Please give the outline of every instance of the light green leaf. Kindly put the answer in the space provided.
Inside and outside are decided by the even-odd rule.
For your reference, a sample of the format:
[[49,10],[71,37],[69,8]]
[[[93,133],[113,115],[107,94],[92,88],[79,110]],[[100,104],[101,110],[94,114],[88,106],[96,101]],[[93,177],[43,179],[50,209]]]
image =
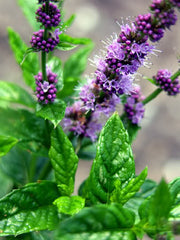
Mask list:
[[84,192],[87,197],[93,203],[105,203],[110,201],[110,197],[112,193],[115,188],[115,181],[119,180],[122,184],[122,188],[134,177],[135,171],[135,166],[131,148],[129,141],[128,135],[119,117],[118,113],[115,113],[107,122],[100,134],[99,141],[98,141],[96,157],[93,163],[89,178],[87,181]]
[[72,37],[66,34],[62,33],[60,36],[60,40],[63,42],[65,42],[73,44],[79,44],[83,45],[92,44],[92,40],[88,38],[78,38]]
[[61,30],[63,31],[70,27],[73,23],[75,19],[76,15],[75,17],[75,14],[72,14],[69,19],[62,23],[61,26]]
[[45,230],[46,229],[51,230],[55,228],[58,222],[58,215],[56,207],[51,204],[59,195],[58,189],[55,183],[48,181],[43,181],[38,183],[31,183],[18,190],[15,190],[0,200],[0,236],[15,235],[33,231]]
[[55,176],[56,180],[57,183],[60,188],[60,192],[64,195],[69,195],[73,192],[74,186],[74,179],[78,163],[78,158],[74,151],[72,144],[62,129],[61,126],[57,126],[57,128],[52,131],[51,140],[51,145],[49,153],[49,157],[50,157],[53,168],[55,172]]
[[64,65],[64,69],[63,76],[64,86],[61,92],[60,93],[60,97],[64,98],[73,94],[74,93],[74,89],[80,79],[80,78],[82,74],[85,70],[87,64],[87,60],[93,48],[93,44],[88,44],[87,46],[80,49],[76,52],[70,56],[70,58],[66,61]]
[[130,231],[133,226],[134,222],[134,213],[124,208],[120,205],[116,204],[108,205],[104,205],[100,205],[82,209],[80,212],[68,219],[62,222],[61,223],[57,231],[57,234],[55,239],[60,239],[61,236],[63,240],[64,239],[64,235],[69,234],[73,237],[75,233],[76,234],[87,234],[92,235],[95,233],[97,234],[106,232],[108,233],[112,233],[115,231]]
[[5,136],[0,135],[0,157],[1,157],[7,154],[14,145],[17,145],[15,144],[19,141],[17,139],[13,137]]
[[18,0],[18,3],[22,10],[25,16],[32,27],[34,31],[35,31],[39,30],[40,26],[40,22],[39,24],[36,20],[35,13],[37,9],[40,6],[37,4],[37,0]]
[[136,177],[131,179],[128,183],[124,188],[121,188],[121,185],[119,185],[118,181],[117,184],[115,182],[115,188],[116,188],[113,192],[111,197],[111,201],[116,202],[123,204],[124,204],[136,194],[139,190],[141,186],[144,182],[147,176],[147,168],[146,168]]
[[20,66],[22,70],[24,79],[26,84],[32,88],[34,91],[35,89],[35,82],[34,75],[36,75],[38,73],[39,69],[39,63],[38,56],[36,53],[32,53],[28,54],[24,62],[23,60],[25,55],[28,48],[28,47],[21,38],[19,34],[15,32],[12,28],[9,27],[8,29],[9,43],[12,50],[14,54],[15,58],[17,62]]
[[60,122],[63,118],[65,113],[66,106],[64,102],[65,101],[59,100],[53,103],[45,105],[43,105],[37,104],[36,113],[36,115],[45,119],[47,119],[51,121],[54,125],[55,128]]
[[31,95],[25,90],[16,84],[4,81],[0,81],[0,100],[3,100],[8,102],[17,103],[21,104],[28,107],[35,107],[35,102]]
[[58,45],[55,47],[59,50],[64,51],[69,51],[77,47],[78,46],[70,43],[60,41]]
[[60,197],[54,201],[54,204],[58,207],[58,211],[61,213],[72,215],[76,214],[77,213],[84,207],[85,203],[85,199],[81,198],[83,197],[78,196],[74,196],[70,197],[66,196],[61,196],[63,197]]

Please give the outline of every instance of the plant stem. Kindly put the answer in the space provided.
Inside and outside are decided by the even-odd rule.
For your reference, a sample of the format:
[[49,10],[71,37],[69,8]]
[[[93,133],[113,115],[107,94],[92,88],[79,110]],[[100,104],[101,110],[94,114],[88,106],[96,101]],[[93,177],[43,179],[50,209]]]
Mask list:
[[[142,101],[143,104],[145,105],[146,104],[158,96],[163,90],[159,88],[158,88]],[[177,72],[172,75],[171,80],[174,81],[180,74],[180,68]]]

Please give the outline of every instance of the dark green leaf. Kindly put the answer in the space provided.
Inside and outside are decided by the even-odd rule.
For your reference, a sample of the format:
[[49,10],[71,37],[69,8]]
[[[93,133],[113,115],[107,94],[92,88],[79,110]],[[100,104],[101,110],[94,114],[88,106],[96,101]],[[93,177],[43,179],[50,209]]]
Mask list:
[[79,234],[88,233],[93,235],[95,233],[109,232],[111,233],[115,231],[126,231],[131,230],[135,220],[133,212],[128,210],[117,204],[114,204],[110,205],[100,205],[82,209],[80,212],[68,219],[62,222],[59,227],[56,239],[60,239],[61,236],[63,240],[64,235],[67,234],[71,234],[73,238],[74,233],[75,234]]
[[72,215],[76,214],[77,213],[84,207],[85,203],[85,199],[81,198],[83,197],[78,196],[74,196],[70,197],[66,196],[61,196],[63,197],[60,197],[54,201],[54,204],[58,207],[58,211],[61,213]]
[[[1,169],[1,167],[0,168],[0,187],[1,185],[0,190],[0,198],[1,198],[5,195],[12,189],[13,185],[13,181],[5,174],[4,173]],[[0,164],[1,166],[1,161],[0,160]]]
[[17,184],[21,185],[21,186],[27,183],[28,179],[28,169],[30,161],[30,153],[22,149],[17,145],[14,147],[13,147],[9,153],[1,159],[0,164],[0,169],[8,176]]
[[0,201],[0,236],[12,235],[16,235],[28,232],[35,231],[44,230],[46,229],[51,230],[55,228],[57,224],[58,220],[58,216],[56,207],[51,204],[59,195],[58,189],[55,183],[48,181],[44,181],[37,183],[31,183],[18,190],[15,190],[2,199]]
[[0,108],[0,127],[1,125],[0,131],[0,135],[9,136],[16,138],[20,143],[23,147],[27,148],[32,151],[38,151],[42,149],[42,144],[44,144],[45,140],[45,131],[44,133],[45,127],[44,120],[35,116],[36,115],[26,110],[19,109],[17,110]]
[[38,57],[36,53],[31,53],[26,57],[25,61],[23,61],[26,51],[28,47],[27,46],[23,41],[18,33],[16,33],[13,29],[9,28],[8,29],[9,43],[14,54],[15,58],[17,62],[20,66],[22,70],[23,74],[23,77],[27,85],[31,87],[34,91],[35,87],[35,82],[34,75],[36,75],[38,73],[39,69],[39,64]]
[[55,128],[60,122],[63,118],[65,113],[66,106],[64,102],[65,101],[59,100],[51,104],[43,105],[37,104],[36,113],[36,115],[45,119],[47,119],[51,121],[54,125]]
[[157,185],[158,184],[154,181],[150,179],[146,179],[142,186],[141,187],[140,192],[139,192],[135,195],[138,197],[144,198],[144,199],[150,196],[155,192]]
[[129,142],[128,134],[124,128],[119,116],[116,112],[107,122],[100,134],[99,141],[98,141],[96,157],[93,163],[89,178],[86,185],[85,190],[87,196],[91,201],[93,203],[102,202],[100,203],[105,203],[110,201],[110,197],[115,187],[115,181],[118,180],[120,181],[123,188],[134,176],[135,170],[135,166],[131,148]]
[[74,92],[74,88],[77,84],[80,79],[81,75],[84,71],[86,67],[87,63],[87,58],[88,60],[89,55],[93,48],[93,44],[90,44],[80,49],[75,53],[65,62],[64,67],[63,77],[64,81],[64,87],[60,93],[60,96],[64,98],[65,97],[69,96]]
[[58,127],[52,131],[51,140],[51,145],[49,153],[49,157],[50,157],[53,168],[55,172],[56,181],[60,190],[60,192],[64,195],[69,195],[73,192],[74,186],[74,179],[77,167],[78,162],[78,158],[74,151],[73,147],[70,141],[60,126],[56,126]]
[[4,100],[8,102],[17,103],[21,104],[28,107],[35,107],[35,103],[31,95],[25,90],[19,86],[17,84],[4,81],[0,81],[0,100]]
[[10,150],[18,141],[16,138],[7,136],[1,136],[0,134],[0,157],[1,157],[7,154]]
[[18,0],[18,3],[22,10],[25,16],[32,27],[34,31],[40,30],[39,29],[40,24],[36,21],[35,13],[38,7],[37,0]]
[[115,189],[112,194],[111,199],[111,201],[116,202],[123,204],[124,204],[138,192],[141,186],[144,182],[147,176],[147,168],[145,168],[141,173],[141,174],[134,178],[132,178],[124,188],[121,188],[121,185],[115,183]]

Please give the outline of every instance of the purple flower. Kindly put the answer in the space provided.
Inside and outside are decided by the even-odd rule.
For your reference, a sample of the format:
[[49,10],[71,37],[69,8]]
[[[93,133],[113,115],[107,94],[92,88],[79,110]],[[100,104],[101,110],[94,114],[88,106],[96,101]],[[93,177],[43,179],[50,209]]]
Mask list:
[[49,68],[48,67],[47,74],[47,81],[44,81],[41,72],[36,75],[35,74],[36,86],[36,92],[35,92],[39,103],[44,104],[53,103],[56,97],[56,93],[57,91],[56,87],[57,79],[57,75],[55,73],[51,72]]
[[157,72],[156,76],[153,77],[156,82],[157,85],[169,95],[178,95],[176,94],[180,93],[180,84],[178,80],[179,79],[175,79],[173,82],[171,79],[172,74],[171,73],[169,70],[165,69],[162,69]]
[[42,23],[46,28],[49,28],[58,26],[61,20],[60,19],[60,15],[61,17],[60,11],[57,7],[57,6],[51,3],[49,3],[48,10],[48,14],[46,10],[46,5],[44,2],[41,7],[37,9],[36,14],[37,15],[36,17],[37,21]]
[[170,1],[173,5],[174,6],[178,8],[180,8],[180,1],[178,0],[170,0]]
[[33,33],[33,34],[32,38],[30,42],[32,47],[35,51],[41,51],[49,53],[47,52],[52,51],[53,51],[56,46],[59,42],[59,36],[58,38],[54,37],[52,37],[52,35],[49,31],[48,36],[48,37],[45,41],[44,36],[44,31],[45,30],[41,29],[38,31]]

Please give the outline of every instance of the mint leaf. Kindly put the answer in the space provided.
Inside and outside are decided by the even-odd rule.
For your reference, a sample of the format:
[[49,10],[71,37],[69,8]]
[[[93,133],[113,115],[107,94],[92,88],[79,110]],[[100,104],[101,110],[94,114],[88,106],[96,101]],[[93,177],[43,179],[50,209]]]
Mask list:
[[100,134],[99,141],[98,141],[96,157],[93,163],[89,178],[87,181],[85,188],[85,194],[93,204],[98,202],[103,203],[109,202],[110,196],[115,188],[115,181],[118,180],[120,181],[123,188],[134,176],[135,170],[135,166],[131,148],[129,141],[128,135],[119,117],[118,113],[115,113],[107,122]]
[[83,197],[78,196],[74,196],[70,197],[66,196],[61,196],[63,197],[60,197],[54,201],[54,204],[58,207],[58,211],[61,213],[72,215],[76,214],[77,213],[84,207],[85,203],[85,199],[81,198]]
[[35,0],[26,1],[24,0],[18,0],[18,3],[22,10],[25,16],[32,27],[34,31],[40,30],[39,29],[40,24],[36,21],[35,13],[38,7],[37,1]]
[[34,91],[35,89],[35,84],[34,75],[36,75],[38,73],[39,69],[39,65],[38,56],[36,53],[32,53],[28,54],[24,62],[23,60],[25,55],[28,48],[28,47],[21,38],[19,34],[15,32],[12,28],[9,27],[8,30],[9,43],[12,50],[14,54],[15,58],[17,62],[20,66],[22,70],[24,79],[26,84],[32,88]]
[[0,236],[15,235],[33,231],[37,231],[46,229],[51,230],[55,228],[57,224],[58,220],[58,216],[56,207],[51,204],[59,195],[58,189],[55,183],[48,181],[43,181],[38,183],[32,183],[28,184],[21,189],[15,190],[0,200]]
[[65,101],[59,100],[51,104],[43,105],[37,104],[36,113],[36,115],[45,119],[47,119],[51,121],[54,125],[55,128],[60,122],[63,118],[65,113],[66,106],[64,102]]
[[7,136],[1,136],[0,134],[0,157],[1,157],[7,154],[10,150],[18,141],[16,138]]
[[73,238],[74,234],[79,234],[80,240],[81,238],[81,234],[88,234],[92,237],[94,233],[97,234],[107,232],[107,235],[110,231],[110,233],[114,233],[116,231],[130,231],[133,226],[135,218],[134,217],[134,213],[131,211],[122,207],[122,206],[117,204],[105,205],[100,204],[100,205],[82,209],[80,212],[68,219],[60,223],[60,225],[57,231],[56,238],[54,239],[60,239],[61,236],[63,240],[66,234],[70,234]]
[[21,104],[28,107],[32,108],[35,107],[35,102],[31,95],[25,90],[16,84],[5,81],[0,81],[0,100],[3,100],[12,103],[16,103]]
[[139,190],[141,186],[144,182],[147,176],[147,168],[146,168],[136,177],[131,179],[128,183],[124,188],[120,188],[122,187],[120,186],[117,181],[117,186],[115,182],[115,188],[116,188],[113,192],[111,197],[111,201],[116,202],[123,204],[124,204],[136,194]]
[[69,195],[73,192],[74,186],[74,179],[77,167],[78,162],[78,158],[74,151],[72,144],[62,129],[61,126],[57,126],[57,128],[52,131],[51,138],[51,145],[49,153],[49,157],[50,157],[53,168],[55,172],[55,177],[59,188],[62,195]]
[[88,38],[78,38],[72,37],[66,34],[62,33],[60,36],[61,41],[64,42],[65,42],[73,44],[77,44],[75,45],[79,44],[83,45],[92,44],[92,40]]

